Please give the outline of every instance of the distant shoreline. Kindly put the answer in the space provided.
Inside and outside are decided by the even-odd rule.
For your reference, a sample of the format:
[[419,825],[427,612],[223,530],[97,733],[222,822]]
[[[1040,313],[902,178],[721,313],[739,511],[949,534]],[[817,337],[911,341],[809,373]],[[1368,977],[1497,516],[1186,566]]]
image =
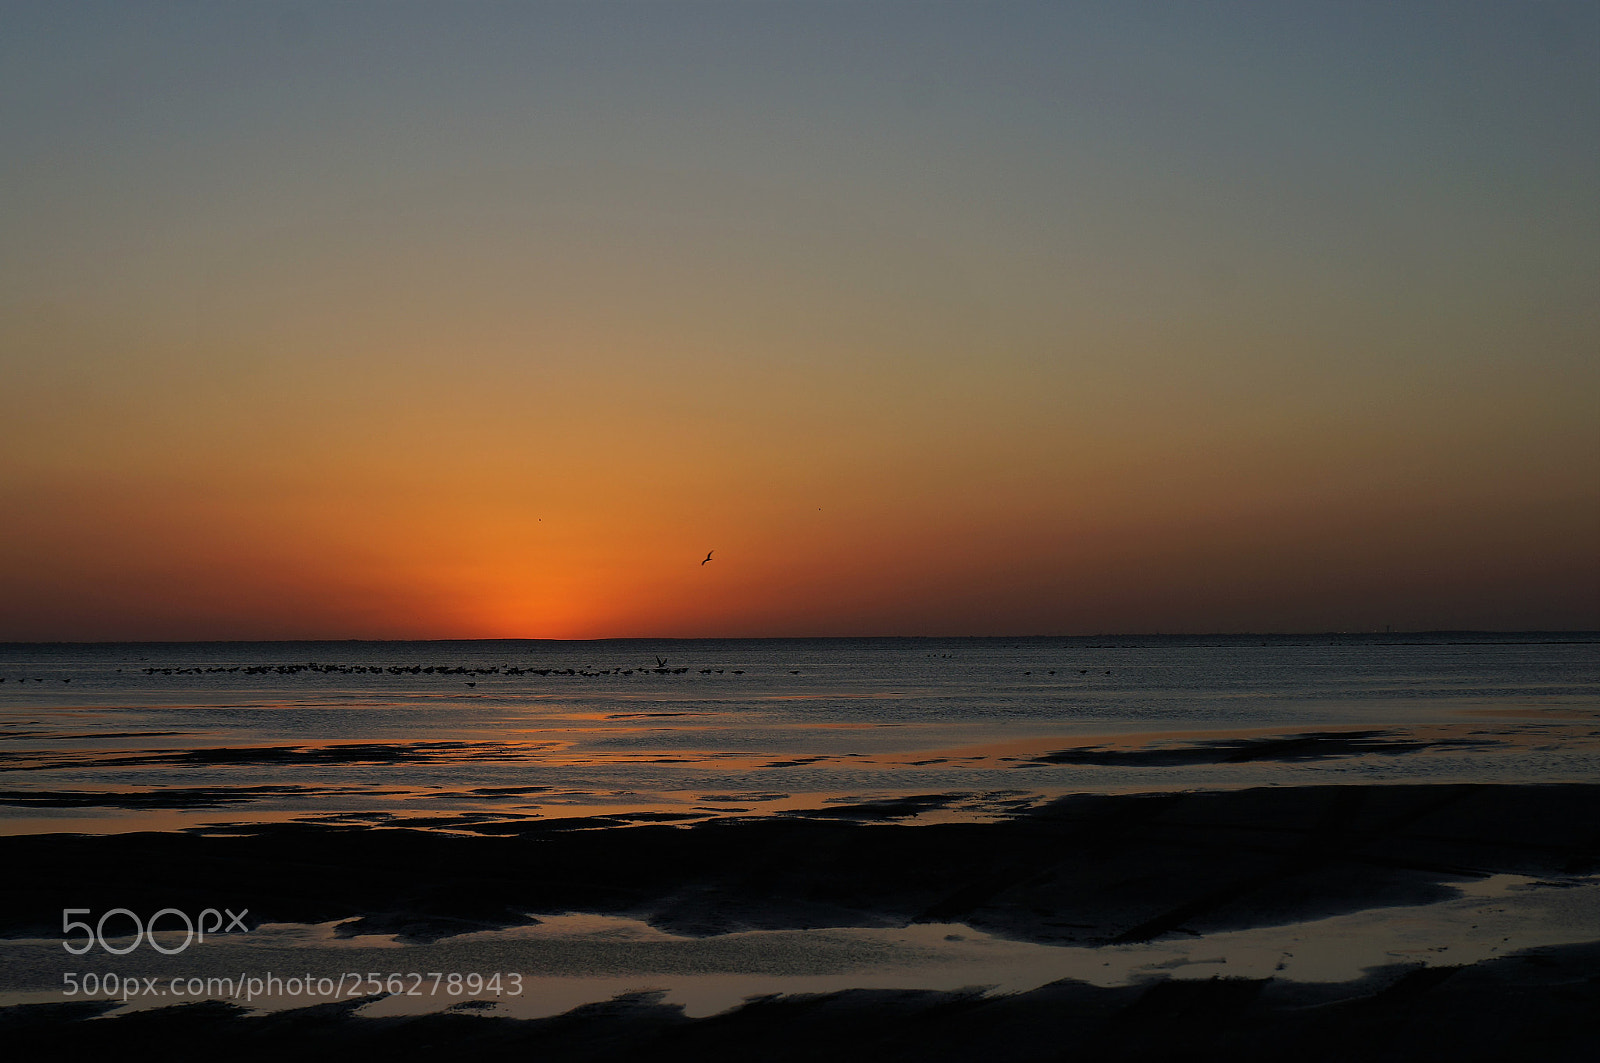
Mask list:
[[630,636],[582,639],[515,638],[405,638],[383,639],[347,638],[299,639],[85,640],[0,641],[0,650],[39,647],[312,645],[441,644],[452,645],[519,644],[542,645],[648,645],[702,643],[933,642],[1069,642],[1092,648],[1095,640],[1183,642],[1264,640],[1289,644],[1326,640],[1406,645],[1405,639],[1425,639],[1427,644],[1453,644],[1442,640],[1455,639],[1461,644],[1520,644],[1583,644],[1600,643],[1600,630],[1487,630],[1461,629],[1381,632],[1225,633],[1116,633],[1085,635],[876,635],[752,636]]

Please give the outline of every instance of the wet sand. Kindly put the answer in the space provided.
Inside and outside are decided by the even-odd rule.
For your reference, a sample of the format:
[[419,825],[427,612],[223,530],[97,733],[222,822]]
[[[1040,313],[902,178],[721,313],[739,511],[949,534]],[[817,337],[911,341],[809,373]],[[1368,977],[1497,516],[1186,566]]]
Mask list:
[[1600,1047],[1599,947],[1590,944],[1456,967],[1379,971],[1336,992],[1261,979],[1166,981],[1110,989],[1064,980],[1028,993],[989,998],[977,990],[948,993],[869,990],[754,1000],[724,1014],[693,1020],[651,994],[628,995],[546,1019],[520,1021],[466,1012],[360,1019],[361,999],[254,1017],[227,1003],[201,1003],[92,1022],[114,1004],[40,1005],[0,1010],[0,1035],[19,1058],[96,1053],[119,1059],[221,1058],[241,1060],[364,1058],[399,1060],[448,1058],[613,1061],[653,1059],[813,1061],[818,1059],[891,1061],[1182,1060],[1406,1061],[1591,1063]]
[[[184,833],[0,837],[5,877],[0,932],[11,938],[60,938],[60,909],[249,908],[249,924],[337,924],[336,934],[354,941],[440,942],[568,911],[628,916],[675,935],[708,938],[745,931],[958,924],[1011,941],[1103,949],[1443,901],[1491,875],[1522,875],[1548,886],[1587,884],[1600,869],[1600,785],[1271,786],[1235,791],[1068,797],[996,822],[897,823],[953,797],[935,794],[756,818],[728,817],[684,826],[597,817],[512,823],[461,822],[454,831],[273,824]],[[1236,1058],[1589,1059],[1600,1046],[1600,926],[1577,926],[1568,943],[1463,965],[1401,963],[1370,970],[1362,980],[1321,985],[1277,978],[1149,979],[1112,987],[1068,979],[1022,993],[856,990],[755,1000],[724,1013],[694,1018],[656,996],[635,995],[538,1020],[457,1012],[419,1016],[353,1015],[370,997],[253,1017],[237,1005],[213,1001],[81,1021],[114,1007],[93,1002],[34,1004],[0,1010],[6,1042],[34,1050],[173,1045],[245,1059],[292,1051],[374,1051],[405,1059],[441,1050],[545,1059],[623,1059],[691,1053],[701,1058],[1049,1059],[1083,1055],[1139,1059],[1223,1052]]]

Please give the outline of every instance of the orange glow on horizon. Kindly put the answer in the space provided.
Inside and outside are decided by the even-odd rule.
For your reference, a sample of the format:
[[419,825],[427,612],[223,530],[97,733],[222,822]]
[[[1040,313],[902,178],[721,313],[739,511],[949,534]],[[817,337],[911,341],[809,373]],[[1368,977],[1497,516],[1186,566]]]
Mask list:
[[1025,5],[1001,20],[894,3],[856,17],[756,5],[738,23],[665,5],[625,27],[590,5],[474,8],[441,33],[427,7],[374,14],[359,6],[310,17],[337,47],[291,48],[250,4],[181,15],[139,6],[121,24],[42,4],[14,27],[23,61],[0,72],[20,119],[0,130],[12,166],[0,215],[0,362],[7,406],[0,420],[0,640],[988,634],[1446,628],[1600,629],[1600,359],[1595,299],[1594,116],[1592,47],[1551,51],[1510,8],[1390,20],[1323,12],[1314,33],[1170,7]]

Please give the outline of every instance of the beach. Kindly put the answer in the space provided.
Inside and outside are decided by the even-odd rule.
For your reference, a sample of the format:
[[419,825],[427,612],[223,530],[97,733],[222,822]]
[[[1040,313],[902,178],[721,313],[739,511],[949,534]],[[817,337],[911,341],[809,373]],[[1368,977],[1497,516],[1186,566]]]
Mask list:
[[[167,1046],[240,1058],[361,1051],[414,1059],[443,1050],[552,1059],[723,1058],[1056,1059],[1060,1058],[1587,1059],[1600,1047],[1600,776],[1595,775],[1594,641],[1432,638],[1419,647],[1355,641],[1086,641],[681,645],[645,657],[633,646],[451,648],[450,695],[413,677],[402,646],[319,647],[318,668],[246,675],[235,659],[301,656],[283,647],[190,648],[134,671],[110,657],[152,657],[151,648],[11,653],[9,671],[48,678],[7,702],[4,861],[4,978],[0,1029],[28,1056],[67,1047],[155,1055]],[[420,716],[450,723],[403,736]]]
[[0,1059],[403,1060],[1090,1063],[1138,1060],[1600,1062],[1600,258],[1600,2],[1406,4],[762,2],[11,1],[0,38],[0,513]]

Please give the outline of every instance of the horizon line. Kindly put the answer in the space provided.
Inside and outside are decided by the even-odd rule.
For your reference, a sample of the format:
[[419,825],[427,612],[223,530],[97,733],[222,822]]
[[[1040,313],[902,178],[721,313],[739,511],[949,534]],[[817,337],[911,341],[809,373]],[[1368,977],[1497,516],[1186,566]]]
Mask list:
[[669,636],[637,635],[582,638],[501,637],[463,638],[366,638],[355,637],[194,639],[0,640],[0,646],[81,646],[195,644],[396,643],[474,643],[497,642],[554,643],[739,641],[910,640],[1062,640],[1136,638],[1272,638],[1466,636],[1589,636],[1600,640],[1600,629],[1500,629],[1448,628],[1444,629],[1376,630],[1164,632],[1105,632],[1084,634],[968,635],[920,635],[886,634],[867,635]]

